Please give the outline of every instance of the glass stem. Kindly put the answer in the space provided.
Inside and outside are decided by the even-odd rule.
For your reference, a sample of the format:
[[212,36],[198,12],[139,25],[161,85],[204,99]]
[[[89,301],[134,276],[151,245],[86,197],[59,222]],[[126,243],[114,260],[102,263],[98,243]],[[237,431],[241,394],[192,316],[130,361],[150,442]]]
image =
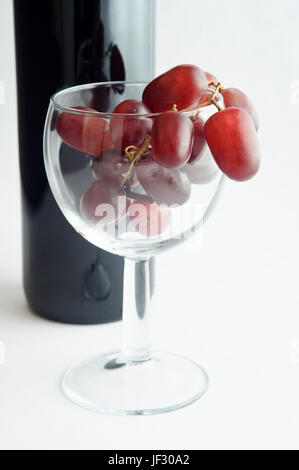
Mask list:
[[123,322],[122,348],[121,355],[124,360],[128,362],[141,362],[149,360],[151,356],[151,350],[149,326],[150,287],[150,281],[149,260],[136,260],[125,258],[124,286]]

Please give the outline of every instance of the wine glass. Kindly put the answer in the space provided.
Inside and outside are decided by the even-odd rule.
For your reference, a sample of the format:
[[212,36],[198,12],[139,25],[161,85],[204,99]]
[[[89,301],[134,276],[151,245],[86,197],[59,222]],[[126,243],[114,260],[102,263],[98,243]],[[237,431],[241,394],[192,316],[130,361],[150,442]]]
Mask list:
[[[68,398],[77,404],[95,411],[116,414],[151,414],[171,411],[188,405],[201,397],[208,389],[208,377],[204,369],[189,359],[165,352],[151,351],[149,320],[150,292],[149,259],[186,241],[199,230],[213,207],[222,186],[223,178],[207,147],[203,148],[198,156],[180,170],[168,168],[157,163],[153,157],[150,138],[153,122],[159,115],[123,113],[112,112],[118,104],[126,100],[141,100],[146,83],[110,82],[73,87],[59,92],[51,98],[45,126],[44,141],[45,166],[50,185],[57,202],[66,218],[81,235],[96,246],[125,258],[123,321],[122,345],[120,352],[101,353],[96,357],[83,361],[68,371],[63,380],[63,389]],[[199,110],[200,119],[205,120],[215,111],[212,105]],[[180,113],[195,121],[199,116],[193,110]],[[65,158],[64,146],[71,150],[72,157]]]

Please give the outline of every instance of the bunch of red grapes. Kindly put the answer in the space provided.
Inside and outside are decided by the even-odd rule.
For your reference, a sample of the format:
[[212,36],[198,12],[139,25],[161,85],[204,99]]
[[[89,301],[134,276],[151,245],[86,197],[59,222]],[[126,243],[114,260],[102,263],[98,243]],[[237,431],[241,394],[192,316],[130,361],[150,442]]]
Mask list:
[[[113,111],[114,116],[109,119],[96,115],[97,111],[90,108],[72,108],[85,112],[73,114],[65,112],[59,116],[56,125],[57,132],[65,143],[71,147],[93,157],[92,172],[96,181],[83,195],[80,205],[81,213],[86,219],[98,222],[102,216],[96,214],[96,208],[101,204],[111,204],[116,208],[119,198],[126,197],[126,203],[113,221],[127,214],[133,221],[140,211],[140,203],[145,210],[149,223],[149,230],[139,229],[146,236],[158,235],[166,229],[168,217],[167,206],[182,205],[187,202],[191,194],[191,183],[196,182],[200,168],[197,164],[204,154],[207,144],[217,164],[225,175],[234,180],[241,181],[250,180],[257,172],[260,165],[260,150],[257,136],[258,124],[257,114],[250,100],[243,92],[234,88],[224,89],[216,77],[193,65],[180,65],[153,80],[144,90],[142,101],[131,99],[121,102]],[[214,103],[218,111],[204,122],[199,112],[201,108]],[[219,103],[219,93],[222,94],[225,109]],[[135,193],[133,189],[140,186],[143,191]],[[154,228],[150,216],[153,212],[155,216]],[[127,195],[134,193],[136,197],[132,198]]]

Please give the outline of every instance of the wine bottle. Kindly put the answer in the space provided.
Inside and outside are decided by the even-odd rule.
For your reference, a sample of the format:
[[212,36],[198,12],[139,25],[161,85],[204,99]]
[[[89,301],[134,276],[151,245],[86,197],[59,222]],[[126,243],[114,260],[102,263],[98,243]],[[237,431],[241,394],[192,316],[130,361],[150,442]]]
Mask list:
[[49,319],[66,323],[93,324],[119,320],[122,314],[123,280],[123,262],[121,258],[94,247],[77,234],[61,213],[51,193],[45,173],[42,148],[43,128],[50,97],[56,91],[73,85],[111,80],[146,81],[152,78],[154,63],[154,23],[155,5],[153,0],[14,0],[18,109],[19,144],[23,224],[23,252],[24,290],[29,305],[34,312]]

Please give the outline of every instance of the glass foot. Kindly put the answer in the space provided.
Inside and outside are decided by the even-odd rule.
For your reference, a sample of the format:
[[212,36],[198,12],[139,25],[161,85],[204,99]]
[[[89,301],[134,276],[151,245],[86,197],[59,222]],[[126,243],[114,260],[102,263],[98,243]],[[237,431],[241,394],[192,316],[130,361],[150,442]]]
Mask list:
[[66,374],[63,380],[63,391],[70,400],[81,406],[97,412],[120,415],[146,415],[170,412],[184,407],[196,401],[207,391],[209,379],[205,371],[198,365],[192,361],[177,355],[161,352],[155,352],[151,360],[140,362],[125,362],[118,353],[98,356],[74,366]]

